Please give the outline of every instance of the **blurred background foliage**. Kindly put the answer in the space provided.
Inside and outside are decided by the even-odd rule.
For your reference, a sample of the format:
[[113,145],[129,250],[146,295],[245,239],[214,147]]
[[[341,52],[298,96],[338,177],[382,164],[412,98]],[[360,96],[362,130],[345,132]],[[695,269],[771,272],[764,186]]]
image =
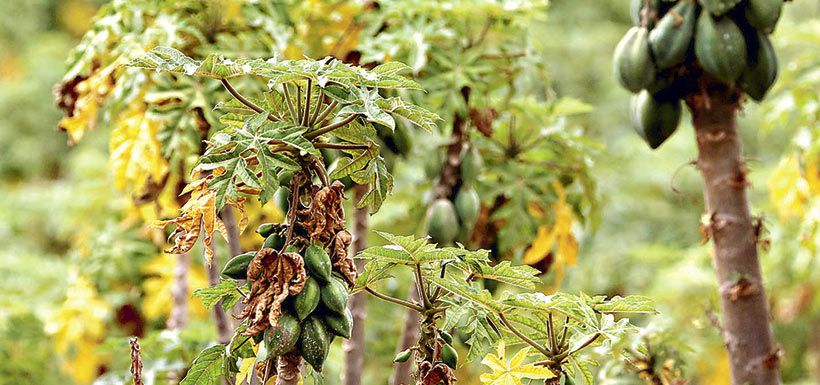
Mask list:
[[[31,0],[0,2],[0,140],[0,293],[0,384],[116,383],[128,364],[127,335],[141,335],[148,383],[165,383],[166,378],[152,378],[149,374],[182,372],[197,352],[215,338],[215,331],[199,301],[191,297],[189,326],[178,331],[165,330],[175,258],[162,253],[142,225],[145,214],[132,206],[131,199],[116,188],[109,161],[110,127],[86,132],[83,141],[68,147],[68,136],[55,130],[62,114],[52,104],[52,88],[65,74],[64,59],[87,29],[102,0]],[[559,0],[551,2],[547,16],[528,32],[556,95],[581,100],[593,107],[588,113],[567,117],[566,127],[579,127],[590,144],[590,173],[597,186],[600,216],[594,226],[573,226],[573,232],[580,242],[576,266],[565,267],[565,278],[545,277],[544,288],[598,294],[641,294],[654,298],[662,314],[649,320],[638,339],[650,341],[659,367],[682,367],[691,384],[728,383],[728,367],[718,330],[713,323],[718,311],[709,248],[702,245],[698,226],[702,209],[699,177],[691,162],[696,155],[691,128],[682,130],[658,151],[649,151],[628,126],[627,94],[618,87],[610,73],[610,53],[629,24],[627,1]],[[820,52],[820,1],[791,1],[773,39],[780,55],[781,75],[776,88],[762,104],[746,103],[741,123],[751,173],[753,210],[760,215],[770,243],[762,258],[777,338],[783,349],[783,378],[788,385],[820,383],[820,188]],[[368,323],[368,356],[365,383],[384,384],[403,315],[390,306],[370,300]],[[395,195],[373,221],[373,227],[399,233],[416,231],[415,216],[406,213],[420,201],[417,188],[405,188],[424,180],[417,166],[398,166]],[[631,365],[611,361],[599,369],[598,384],[640,384],[638,372],[644,352],[636,352]],[[295,19],[297,33],[305,37],[340,29],[327,20],[304,22]],[[188,279],[190,290],[208,285],[200,259],[195,257]],[[327,42],[313,41],[303,47],[283,47],[288,56],[345,47],[324,47]],[[331,384],[342,366],[341,349],[333,349],[328,367]],[[328,14],[333,2],[307,1],[308,16]],[[460,384],[478,384],[478,369],[472,366],[459,371]],[[250,57],[270,55],[254,46],[236,48]],[[251,216],[274,218],[282,213],[258,211]],[[348,18],[353,9],[333,9]],[[243,241],[249,246],[258,240],[248,238]]]

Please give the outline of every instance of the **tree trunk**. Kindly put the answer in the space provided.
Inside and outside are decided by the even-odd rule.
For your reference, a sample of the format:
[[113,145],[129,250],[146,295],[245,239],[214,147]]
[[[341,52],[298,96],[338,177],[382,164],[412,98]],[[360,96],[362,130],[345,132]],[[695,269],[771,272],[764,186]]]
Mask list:
[[724,341],[729,353],[732,384],[770,385],[779,383],[779,350],[774,344],[769,321],[770,317],[757,250],[757,228],[750,212],[746,191],[747,187],[746,169],[736,122],[736,117],[739,106],[739,93],[720,84],[710,84],[703,92],[692,95],[686,100],[692,113],[699,153],[697,166],[703,177],[706,212],[710,219],[705,225],[707,233],[712,239],[714,251],[714,263],[717,273],[722,314],[722,332]]
[[277,363],[277,375],[275,385],[298,385],[299,383],[302,357],[293,353],[288,353],[279,357]]
[[[344,342],[345,364],[341,376],[342,383],[346,385],[361,385],[364,360],[365,342],[365,322],[367,314],[366,302],[367,298],[364,291],[351,296],[349,307],[353,316],[353,325],[350,339]],[[367,247],[368,217],[367,208],[355,209],[353,229],[354,239],[352,252],[354,256]],[[367,191],[366,186],[358,185],[355,188],[355,201],[359,201]],[[357,271],[361,271],[365,265],[365,260],[355,260]]]
[[228,237],[227,242],[231,258],[242,253],[239,236],[240,237],[239,231],[233,209],[231,206],[226,205],[220,212],[220,217],[224,224]]
[[[402,331],[399,343],[396,350],[396,353],[409,348],[418,341],[419,329],[419,315],[417,312],[408,310],[405,314]],[[414,360],[410,359],[402,363],[398,363],[394,365],[394,371],[390,381],[390,385],[407,385],[411,384],[411,376]],[[418,301],[419,297],[418,292],[415,286],[411,284],[409,290],[408,297],[411,302]]]
[[174,271],[174,280],[171,290],[173,301],[172,308],[166,324],[167,328],[172,330],[181,329],[186,326],[188,318],[188,294],[189,290],[187,280],[191,262],[190,255],[188,252],[177,255],[177,265]]
[[[225,344],[230,341],[232,333],[231,321],[222,306],[222,300],[215,304],[212,311],[214,315],[218,339],[220,343]],[[220,276],[218,259],[215,254],[213,260],[210,266],[206,266],[209,283],[213,286],[219,283],[219,274]]]

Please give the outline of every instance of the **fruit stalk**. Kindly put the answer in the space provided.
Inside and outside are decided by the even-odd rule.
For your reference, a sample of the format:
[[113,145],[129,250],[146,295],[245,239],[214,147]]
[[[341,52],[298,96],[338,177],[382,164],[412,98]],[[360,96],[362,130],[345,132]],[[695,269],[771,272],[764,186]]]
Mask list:
[[709,219],[705,226],[713,243],[714,259],[719,285],[719,292],[722,314],[722,334],[729,353],[732,384],[773,385],[780,384],[778,359],[779,351],[774,343],[769,322],[770,316],[763,283],[757,248],[758,234],[748,205],[746,171],[736,120],[740,97],[739,91],[722,84],[711,81],[702,93],[694,93],[686,99],[692,113],[699,153],[697,166],[703,178],[706,212]]
[[[342,383],[346,385],[361,385],[361,380],[364,362],[365,340],[365,322],[367,314],[366,301],[366,293],[361,292],[351,296],[349,308],[353,316],[353,325],[350,339],[344,342],[345,358],[345,365],[342,375]],[[368,213],[365,208],[357,208],[354,214],[353,233],[354,237],[352,254],[356,255],[367,247]],[[366,186],[358,185],[355,188],[355,201],[360,201],[367,191]],[[365,260],[355,260],[357,271],[363,271]]]

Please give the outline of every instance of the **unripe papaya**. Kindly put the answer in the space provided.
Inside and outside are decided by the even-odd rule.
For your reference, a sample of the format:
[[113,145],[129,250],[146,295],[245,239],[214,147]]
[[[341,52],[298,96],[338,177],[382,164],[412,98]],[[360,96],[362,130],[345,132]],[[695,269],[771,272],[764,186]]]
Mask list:
[[342,314],[328,313],[323,315],[323,320],[329,332],[347,339],[351,336],[353,320],[351,311],[346,308]]
[[438,178],[441,172],[442,167],[443,163],[443,157],[442,152],[439,148],[435,148],[435,149],[425,155],[423,159],[423,165],[425,176],[431,179]]
[[649,86],[655,79],[657,70],[652,60],[648,40],[648,32],[647,28],[641,27],[632,27],[621,40],[616,47],[613,58],[613,70],[617,79],[623,87],[632,92],[637,92]]
[[413,351],[411,349],[407,349],[402,351],[401,351],[396,354],[393,360],[393,362],[400,363],[407,362],[412,355]]
[[457,365],[458,358],[458,354],[456,350],[449,344],[443,344],[441,347],[441,358],[444,363],[451,368],[455,369]]
[[320,283],[325,284],[330,281],[332,265],[331,261],[327,253],[321,245],[317,243],[309,245],[306,251],[304,257],[305,266],[311,275],[315,277]]
[[248,252],[236,256],[229,260],[224,267],[221,274],[228,277],[236,279],[247,279],[247,271],[250,263],[256,254],[256,252]]
[[314,370],[321,372],[325,360],[328,352],[331,339],[322,321],[317,316],[310,316],[301,324],[300,339],[300,348],[302,356],[308,364],[312,366]]
[[347,307],[348,297],[348,292],[346,283],[340,278],[333,276],[330,280],[330,282],[325,285],[321,286],[321,303],[329,310],[343,316]]
[[298,293],[294,299],[294,306],[298,320],[303,320],[314,311],[320,302],[321,292],[321,288],[318,282],[312,277],[308,277],[302,290]]
[[655,63],[659,69],[668,68],[682,63],[685,59],[693,37],[697,20],[697,5],[689,0],[679,1],[669,12],[664,15],[655,27],[649,34],[649,43],[655,58]]
[[263,223],[257,228],[256,232],[264,238],[266,238],[272,234],[277,230],[277,224],[273,223]]
[[477,179],[483,169],[483,160],[478,150],[475,146],[471,146],[464,154],[461,161],[460,172],[462,179],[465,183],[469,183]]
[[764,33],[768,34],[772,33],[780,17],[784,0],[748,0],[744,10],[746,19],[751,26]]
[[440,333],[439,333],[442,339],[448,344],[452,344],[453,340],[453,339],[452,335],[445,331],[440,331]]
[[480,211],[480,199],[476,190],[469,185],[462,185],[455,198],[455,208],[462,227],[469,230],[474,226]]
[[744,37],[740,29],[730,17],[723,17],[716,20],[707,12],[702,12],[698,19],[695,41],[695,52],[698,60],[705,71],[719,80],[729,84],[734,83],[745,69],[747,62],[747,49]]
[[426,218],[427,228],[427,233],[431,238],[433,242],[444,244],[448,244],[454,241],[458,235],[459,229],[459,225],[456,212],[453,204],[448,199],[438,199],[432,203],[427,212]]
[[282,171],[282,172],[278,174],[277,178],[280,186],[289,186],[291,183],[293,175],[293,171]]
[[749,49],[749,59],[747,67],[738,82],[741,88],[753,99],[760,102],[765,96],[769,89],[773,86],[778,74],[778,63],[775,51],[767,36],[761,32],[755,31],[754,36],[750,36]]
[[280,186],[274,193],[273,198],[276,205],[281,211],[283,213],[287,213],[289,209],[290,201],[290,189],[284,186]]
[[280,356],[292,350],[295,346],[299,339],[301,327],[298,320],[291,314],[285,313],[279,318],[276,326],[272,326],[265,331],[265,341],[268,355],[268,359]]
[[280,250],[284,244],[286,237],[276,233],[268,235],[263,243],[262,248],[271,248],[276,250]]
[[640,94],[633,96],[631,103],[630,114],[634,129],[647,143],[652,149],[656,149],[670,137],[676,129],[680,121],[681,115],[681,104],[679,99],[669,99],[656,97],[647,91],[640,92]]
[[700,2],[704,7],[708,11],[713,15],[718,16],[722,15],[728,12],[743,0],[700,0]]

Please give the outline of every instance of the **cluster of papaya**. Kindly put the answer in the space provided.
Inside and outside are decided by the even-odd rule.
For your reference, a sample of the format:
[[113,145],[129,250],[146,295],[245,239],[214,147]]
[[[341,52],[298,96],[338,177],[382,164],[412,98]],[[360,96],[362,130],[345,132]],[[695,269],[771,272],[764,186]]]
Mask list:
[[433,242],[444,245],[451,244],[456,241],[466,242],[471,234],[480,213],[480,199],[473,185],[483,168],[483,161],[476,147],[472,146],[462,153],[460,166],[461,184],[458,188],[452,201],[446,198],[436,198],[429,207],[426,216],[426,231]]
[[613,66],[616,78],[624,88],[636,94],[631,101],[630,114],[634,128],[652,149],[657,148],[674,133],[681,119],[681,99],[686,88],[675,82],[698,67],[720,82],[740,89],[756,101],[761,101],[775,81],[778,71],[777,58],[768,36],[774,29],[779,18],[784,0],[633,0],[631,10],[634,25],[619,42],[615,50]]
[[[308,276],[303,288],[296,296],[288,298],[282,305],[282,313],[276,325],[267,329],[264,334],[264,342],[269,360],[294,351],[298,354],[317,371],[321,371],[333,339],[337,336],[349,339],[352,327],[352,315],[348,307],[348,287],[344,278],[334,270],[329,255],[321,244],[315,243],[303,248],[291,245],[284,251],[300,253],[303,257],[305,270]],[[265,238],[262,248],[280,249],[285,245],[286,225],[268,223],[260,225],[257,232]],[[247,279],[247,269],[256,252],[249,252],[235,257],[228,261],[221,273],[225,276],[236,279]]]
[[[436,330],[439,337],[437,342],[440,347],[440,360],[449,367],[456,370],[458,359],[458,353],[452,345],[453,339],[452,335],[442,330]],[[393,362],[399,363],[408,361],[412,356],[417,347],[413,347],[399,352],[394,357]]]

